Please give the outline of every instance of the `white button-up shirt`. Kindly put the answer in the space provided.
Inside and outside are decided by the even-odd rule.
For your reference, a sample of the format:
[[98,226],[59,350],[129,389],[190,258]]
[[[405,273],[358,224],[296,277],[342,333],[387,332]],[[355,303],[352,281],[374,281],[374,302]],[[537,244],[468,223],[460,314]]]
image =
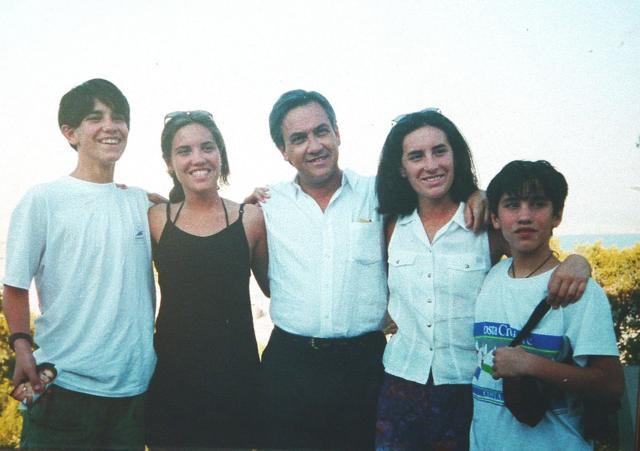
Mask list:
[[462,202],[451,220],[438,231],[430,244],[417,211],[398,220],[389,245],[389,313],[398,326],[398,332],[389,340],[384,355],[384,365],[387,373],[423,384],[427,382],[431,370],[435,384],[469,384],[476,364],[473,331],[475,302],[485,277],[491,266],[488,233],[475,234],[464,226],[464,206]]
[[280,328],[295,334],[323,338],[352,337],[382,328],[387,303],[387,291],[382,218],[376,211],[378,204],[375,192],[375,178],[361,176],[345,169],[340,187],[334,194],[324,212],[312,197],[306,194],[295,181],[281,183],[270,187],[270,199],[263,205],[268,237],[270,290],[271,294],[270,319]]

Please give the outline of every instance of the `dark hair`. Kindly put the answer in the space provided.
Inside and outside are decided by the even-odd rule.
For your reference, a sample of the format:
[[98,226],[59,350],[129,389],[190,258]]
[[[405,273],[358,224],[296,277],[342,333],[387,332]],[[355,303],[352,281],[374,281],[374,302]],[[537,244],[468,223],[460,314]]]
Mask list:
[[289,91],[281,95],[274,105],[269,116],[269,124],[271,137],[276,146],[280,149],[284,148],[284,141],[282,131],[282,123],[288,112],[295,108],[309,104],[314,102],[319,104],[325,111],[332,127],[335,130],[337,126],[336,116],[332,106],[324,96],[317,92],[298,89]]
[[[228,184],[228,177],[230,172],[225,143],[221,133],[214,121],[208,114],[189,114],[185,113],[184,115],[175,116],[166,122],[161,135],[161,142],[162,156],[166,163],[171,163],[172,142],[174,137],[178,130],[187,125],[193,124],[197,124],[201,125],[210,131],[217,146],[220,153],[221,167],[221,179],[223,184]],[[185,196],[183,188],[172,170],[169,174],[173,180],[174,186],[170,192],[169,197],[170,202],[178,202],[184,200]]]
[[50,370],[53,374],[55,379],[56,376],[57,378],[57,369],[56,369],[54,364],[49,362],[42,362],[36,366],[36,372],[38,375],[41,371],[46,370]]
[[470,149],[463,136],[453,122],[439,112],[430,110],[409,114],[403,117],[393,126],[388,135],[383,146],[377,173],[376,188],[379,201],[379,209],[380,214],[399,215],[408,215],[419,205],[417,195],[406,178],[401,176],[401,164],[403,152],[403,141],[408,134],[420,128],[427,126],[438,128],[444,132],[453,151],[454,159],[454,180],[449,192],[451,199],[456,202],[465,201],[471,193],[477,190],[477,179]]
[[487,188],[487,194],[490,212],[497,215],[499,202],[503,194],[513,195],[520,199],[527,199],[533,195],[541,195],[548,199],[552,202],[554,215],[558,215],[563,208],[568,191],[568,187],[565,177],[547,161],[543,160],[533,161],[516,160],[509,163],[492,179]]
[[[108,106],[113,112],[123,116],[127,125],[128,129],[130,125],[130,109],[128,101],[121,91],[112,83],[103,79],[91,79],[72,89],[61,98],[58,114],[58,119],[59,127],[66,125],[74,129],[78,127],[86,116],[92,112],[94,108],[96,99]],[[77,146],[72,145],[70,146],[77,150]]]

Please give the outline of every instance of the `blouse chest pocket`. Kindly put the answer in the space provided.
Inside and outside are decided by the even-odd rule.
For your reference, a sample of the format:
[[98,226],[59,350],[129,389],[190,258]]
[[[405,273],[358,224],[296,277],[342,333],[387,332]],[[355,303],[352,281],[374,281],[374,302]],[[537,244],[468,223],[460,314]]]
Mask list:
[[383,252],[382,245],[382,231],[381,224],[377,222],[372,222],[366,223],[362,222],[353,222],[349,224],[349,252],[350,260],[365,264],[371,264],[381,261]]
[[446,263],[448,279],[448,286],[449,290],[453,296],[465,298],[475,301],[489,268],[488,264],[480,256],[473,254],[463,254],[454,256],[447,257]]
[[415,262],[417,254],[414,252],[410,252],[404,251],[406,252],[396,252],[389,256],[388,260],[390,267],[399,268],[411,266],[415,265]]
[[388,278],[388,284],[392,296],[399,295],[406,296],[410,295],[412,287],[417,277],[417,253],[406,251],[398,251],[389,255],[388,260],[389,267]]

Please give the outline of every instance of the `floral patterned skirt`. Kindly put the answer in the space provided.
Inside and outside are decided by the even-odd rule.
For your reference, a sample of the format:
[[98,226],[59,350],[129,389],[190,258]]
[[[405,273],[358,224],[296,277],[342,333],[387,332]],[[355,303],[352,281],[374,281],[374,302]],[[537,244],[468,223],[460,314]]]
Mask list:
[[469,432],[473,409],[471,384],[458,384],[434,385],[431,374],[427,384],[420,384],[385,373],[385,377],[378,401],[378,413],[376,427],[376,450],[469,450]]

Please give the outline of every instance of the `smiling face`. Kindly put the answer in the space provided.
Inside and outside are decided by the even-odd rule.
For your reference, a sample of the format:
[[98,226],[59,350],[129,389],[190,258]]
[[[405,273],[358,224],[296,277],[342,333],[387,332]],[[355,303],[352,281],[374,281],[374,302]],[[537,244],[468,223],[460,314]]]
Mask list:
[[169,170],[174,171],[178,180],[182,184],[184,191],[201,192],[213,189],[217,191],[221,164],[219,149],[211,132],[205,127],[197,123],[191,123],[179,129],[173,137],[170,161],[166,162]]
[[402,149],[401,166],[400,170],[402,177],[406,178],[412,188],[417,194],[419,199],[429,202],[439,202],[445,200],[450,200],[449,191],[453,183],[455,175],[454,168],[454,154],[446,135],[442,130],[429,126],[423,126],[406,135],[403,141]]
[[61,129],[68,142],[77,149],[80,160],[104,166],[112,166],[119,160],[126,146],[129,131],[124,115],[113,112],[111,108],[98,100],[94,100],[94,108],[82,121],[78,127],[74,128],[67,125],[62,125]]
[[284,143],[284,148],[280,149],[285,160],[295,167],[298,173],[298,180],[301,186],[320,187],[325,187],[340,180],[340,171],[338,165],[338,160],[340,140],[339,131],[333,128],[325,111],[318,103],[314,102],[295,108],[288,112],[282,123],[282,128]]
[[552,202],[542,194],[530,194],[525,199],[506,193],[500,197],[497,215],[492,213],[491,217],[494,228],[500,229],[505,239],[509,244],[514,257],[518,255],[524,255],[545,254],[549,252],[549,242],[553,229],[560,224],[562,217],[562,211],[554,215]]
[[51,382],[55,377],[55,376],[52,371],[48,369],[43,369],[39,374],[40,379],[45,385]]

